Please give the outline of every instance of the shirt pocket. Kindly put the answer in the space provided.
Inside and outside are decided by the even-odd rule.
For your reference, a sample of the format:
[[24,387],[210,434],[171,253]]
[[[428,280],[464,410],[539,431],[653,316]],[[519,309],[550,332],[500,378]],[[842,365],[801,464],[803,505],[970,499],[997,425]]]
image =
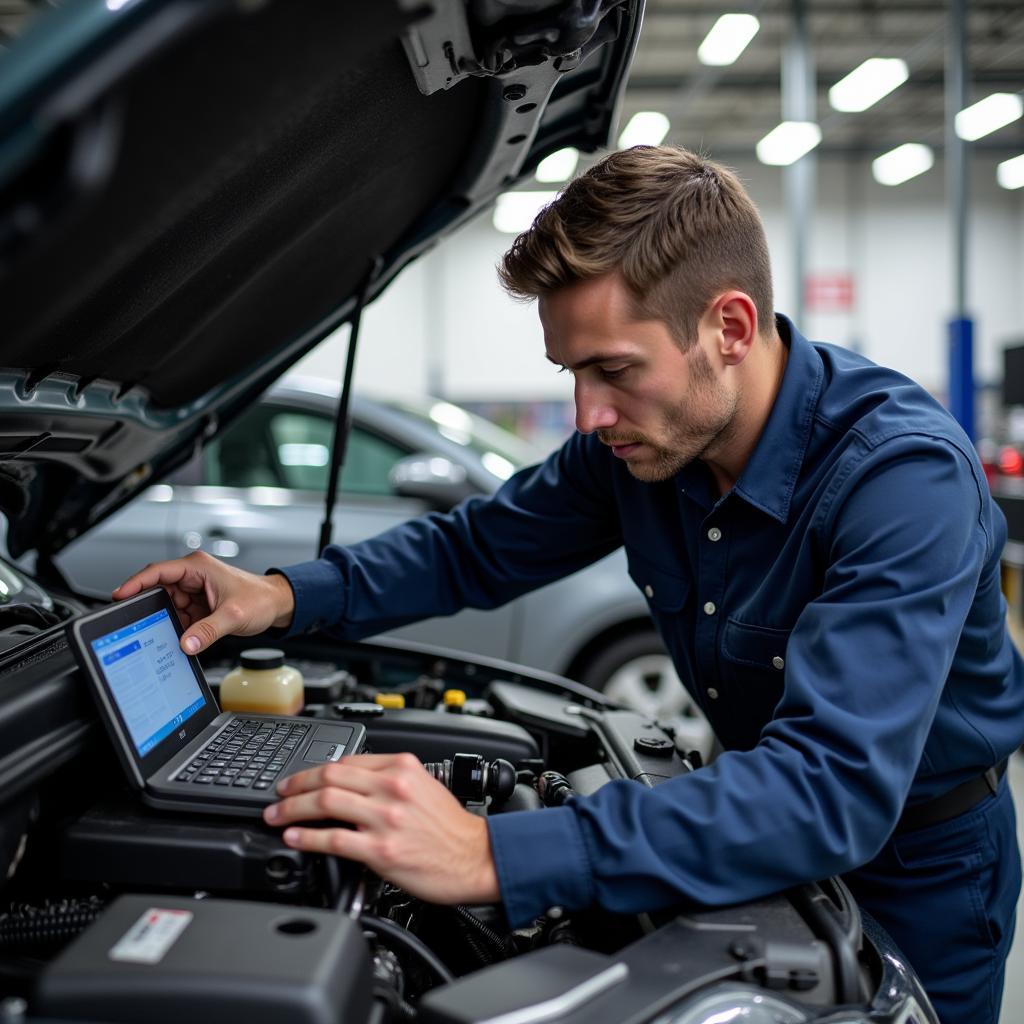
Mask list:
[[630,576],[646,599],[653,618],[657,623],[661,615],[681,612],[686,603],[690,588],[690,582],[688,578],[675,575],[657,567],[650,559],[627,547],[626,552],[628,571]]
[[722,631],[720,645],[722,678],[737,710],[736,719],[736,736],[730,746],[748,749],[756,745],[762,729],[771,719],[783,695],[786,651],[791,630],[748,624],[729,618]]

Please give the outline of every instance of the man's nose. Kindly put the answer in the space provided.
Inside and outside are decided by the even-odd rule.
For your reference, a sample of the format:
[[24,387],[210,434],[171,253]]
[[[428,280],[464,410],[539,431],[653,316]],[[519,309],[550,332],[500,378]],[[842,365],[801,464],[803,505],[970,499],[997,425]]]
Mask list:
[[574,391],[574,398],[576,410],[576,428],[580,433],[588,434],[600,429],[608,429],[616,424],[618,417],[613,405],[608,402],[602,388],[596,387],[589,382],[584,382],[577,378]]

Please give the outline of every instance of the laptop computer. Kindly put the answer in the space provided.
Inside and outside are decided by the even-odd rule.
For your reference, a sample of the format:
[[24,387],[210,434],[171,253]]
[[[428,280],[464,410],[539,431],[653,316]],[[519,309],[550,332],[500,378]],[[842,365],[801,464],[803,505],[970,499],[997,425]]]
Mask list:
[[69,627],[70,644],[97,703],[98,710],[130,783],[151,806],[172,810],[259,817],[264,807],[277,800],[276,785],[285,776],[363,750],[366,730],[359,724],[324,723],[315,719],[220,712],[197,658],[186,655],[180,648],[181,627],[173,604],[164,589],[156,589],[74,620]]

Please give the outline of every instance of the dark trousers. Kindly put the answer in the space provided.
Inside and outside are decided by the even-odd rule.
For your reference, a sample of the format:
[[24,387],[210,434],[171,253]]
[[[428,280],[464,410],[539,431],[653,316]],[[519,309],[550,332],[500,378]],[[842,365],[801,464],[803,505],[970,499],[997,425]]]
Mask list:
[[1007,777],[1003,778],[995,795],[987,797],[969,811],[947,822],[892,837],[875,860],[844,878],[858,901],[887,930],[917,973],[943,1024],[998,1024],[1006,959],[1013,937],[1021,874],[1015,815]]

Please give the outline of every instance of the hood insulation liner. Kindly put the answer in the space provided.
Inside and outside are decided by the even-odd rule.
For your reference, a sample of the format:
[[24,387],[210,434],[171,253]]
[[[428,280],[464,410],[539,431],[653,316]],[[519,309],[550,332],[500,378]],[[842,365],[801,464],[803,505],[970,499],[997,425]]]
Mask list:
[[402,22],[391,5],[352,5],[331,0],[278,0],[254,11],[229,13],[178,40],[146,62],[104,99],[120,123],[120,147],[111,177],[56,224],[48,225],[0,284],[5,323],[0,365],[143,386],[158,405],[173,406],[189,402],[266,357],[334,311],[357,287],[372,255],[387,252],[420,216],[445,195],[480,129],[486,83],[474,79],[426,98],[418,90],[400,41]]

